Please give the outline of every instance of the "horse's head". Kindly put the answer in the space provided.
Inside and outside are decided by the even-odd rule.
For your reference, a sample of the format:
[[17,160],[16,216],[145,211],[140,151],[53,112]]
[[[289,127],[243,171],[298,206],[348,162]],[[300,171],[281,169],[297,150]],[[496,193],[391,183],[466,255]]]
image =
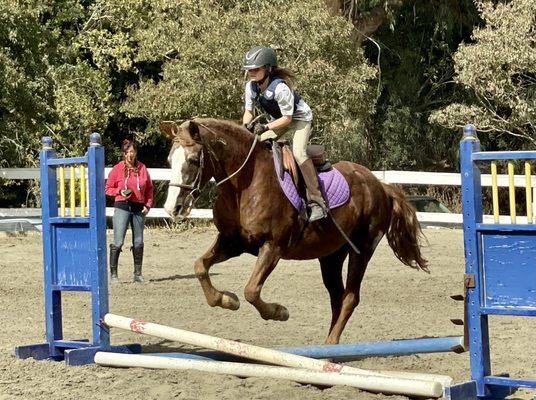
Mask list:
[[160,129],[172,140],[172,146],[167,159],[168,163],[171,167],[171,175],[169,183],[167,198],[164,207],[167,213],[174,218],[184,218],[188,216],[194,201],[197,197],[203,183],[203,177],[204,157],[198,125],[193,121],[187,121],[179,125],[172,121],[165,121],[160,123]]

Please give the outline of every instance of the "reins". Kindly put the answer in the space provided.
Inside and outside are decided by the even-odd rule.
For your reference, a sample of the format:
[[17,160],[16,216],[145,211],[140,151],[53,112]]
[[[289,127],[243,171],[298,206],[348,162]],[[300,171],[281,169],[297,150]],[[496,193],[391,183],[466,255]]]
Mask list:
[[[219,186],[227,181],[231,179],[239,173],[245,166],[250,158],[252,153],[259,138],[258,135],[254,135],[254,139],[247,155],[243,163],[242,164],[235,172],[218,182],[216,182],[216,186]],[[210,132],[216,135],[217,135],[217,132],[216,132],[204,124],[198,123],[198,125],[203,127]],[[207,150],[211,151],[210,150],[207,145]]]
[[238,169],[238,170],[233,173],[220,181],[221,182],[216,182],[216,186],[218,186],[229,180],[239,173],[244,167],[247,163],[254,149],[256,144],[258,141],[259,137],[258,135],[254,135],[254,139],[247,156],[243,163]]

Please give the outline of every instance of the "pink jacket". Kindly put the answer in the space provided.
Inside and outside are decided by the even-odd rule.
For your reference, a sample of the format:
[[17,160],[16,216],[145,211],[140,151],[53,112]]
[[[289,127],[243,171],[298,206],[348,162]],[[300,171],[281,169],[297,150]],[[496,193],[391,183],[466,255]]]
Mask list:
[[[124,161],[121,161],[112,168],[106,181],[105,190],[106,195],[116,198],[115,201],[130,201],[144,204],[147,208],[151,208],[153,204],[153,184],[147,169],[145,165],[138,161],[138,172],[137,174],[130,170],[126,177],[124,171]],[[120,194],[121,190],[128,189],[132,189],[132,193],[128,199]]]

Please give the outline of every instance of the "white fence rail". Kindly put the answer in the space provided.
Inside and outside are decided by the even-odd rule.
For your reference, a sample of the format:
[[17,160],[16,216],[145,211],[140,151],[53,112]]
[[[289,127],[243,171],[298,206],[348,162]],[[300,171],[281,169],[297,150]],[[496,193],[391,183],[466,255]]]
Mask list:
[[[386,170],[384,171],[372,171],[375,176],[386,183],[390,183],[408,185],[419,185],[456,186],[461,186],[461,178],[459,173],[444,173],[432,172],[410,171],[400,171]],[[39,168],[0,168],[0,178],[16,180],[39,179]],[[171,170],[166,168],[148,168],[152,181],[169,181]],[[514,182],[516,187],[525,187],[525,175],[515,175]],[[498,176],[498,186],[503,187],[508,187],[508,175],[502,174]],[[482,186],[491,186],[491,174],[482,174]],[[112,168],[105,168],[105,176],[107,177]],[[534,188],[536,181],[536,177],[532,176],[532,183]],[[69,179],[68,175],[65,179]]]
[[[405,185],[444,186],[461,186],[461,178],[459,173],[445,173],[410,171],[373,171],[374,175],[384,182]],[[27,224],[39,225],[35,222],[40,220],[40,209],[0,209],[0,230],[8,230],[1,227],[10,224],[16,227]],[[462,214],[434,213],[417,212],[417,217],[423,226],[435,226],[458,227],[462,224]],[[0,178],[15,180],[39,179],[39,168],[7,168],[0,170]],[[169,181],[171,170],[164,168],[149,168],[149,172],[153,181]],[[193,209],[190,218],[212,218],[212,209]],[[163,208],[152,208],[148,214],[148,218],[165,218],[169,217]],[[515,175],[514,180],[515,187],[525,187],[525,175]],[[508,175],[498,175],[498,187],[508,187]],[[482,186],[491,186],[491,174],[482,174]],[[532,176],[533,199],[536,199],[536,177]],[[107,216],[113,215],[113,208],[107,207],[106,212]],[[105,172],[106,178],[112,168],[106,168]],[[484,216],[485,220],[491,220],[493,216]],[[505,219],[510,217],[504,216]]]

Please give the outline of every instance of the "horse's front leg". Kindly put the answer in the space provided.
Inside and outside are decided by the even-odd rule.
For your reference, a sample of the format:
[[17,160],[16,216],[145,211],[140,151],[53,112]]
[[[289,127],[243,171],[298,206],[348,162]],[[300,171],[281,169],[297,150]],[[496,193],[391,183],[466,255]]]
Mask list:
[[277,264],[280,259],[279,251],[268,241],[260,249],[256,264],[252,274],[245,288],[244,292],[246,300],[252,304],[259,312],[262,318],[266,320],[270,319],[284,321],[289,318],[288,310],[284,307],[276,303],[267,303],[262,300],[260,295],[264,283]]
[[225,291],[223,292],[218,290],[212,285],[209,273],[211,266],[217,263],[222,262],[230,258],[240,255],[243,251],[236,246],[235,242],[225,238],[219,233],[215,241],[207,252],[196,261],[194,266],[196,276],[200,283],[206,298],[208,304],[213,307],[218,306],[226,309],[237,310],[240,306],[239,298],[233,293]]

